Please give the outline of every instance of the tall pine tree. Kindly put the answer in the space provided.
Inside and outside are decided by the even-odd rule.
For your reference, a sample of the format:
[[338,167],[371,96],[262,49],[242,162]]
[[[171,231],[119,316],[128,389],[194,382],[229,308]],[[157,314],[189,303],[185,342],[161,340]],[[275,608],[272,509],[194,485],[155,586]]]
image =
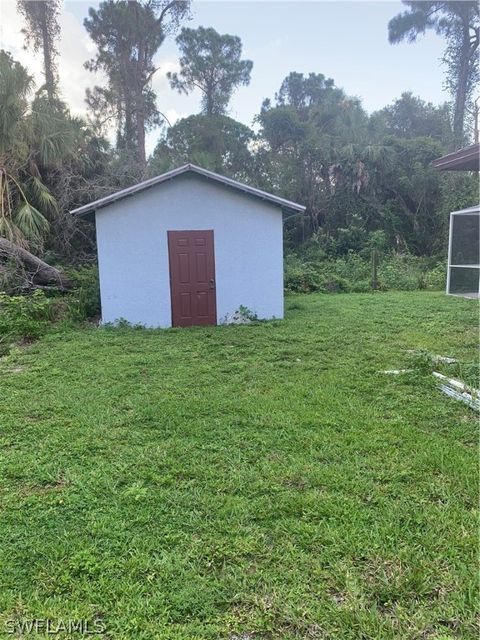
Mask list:
[[56,42],[60,34],[59,16],[60,6],[60,0],[18,0],[17,6],[21,14],[25,17],[26,25],[22,32],[25,36],[27,46],[31,46],[35,52],[42,51],[46,91],[51,102],[55,96],[58,80],[56,62],[57,51]]
[[142,3],[130,0],[105,0],[98,9],[90,8],[89,17],[83,22],[87,31],[97,47],[96,57],[85,64],[90,71],[103,71],[107,77],[107,87],[97,87],[87,93],[87,102],[96,112],[110,113],[115,119],[117,126],[117,148],[138,167],[141,176],[146,169],[145,133],[149,129],[161,123],[161,117],[156,105],[156,96],[151,86],[152,77],[157,70],[153,60],[168,31],[175,29],[180,21],[188,14],[189,2],[174,0],[170,2],[149,1]]
[[461,0],[450,1],[428,0],[404,0],[407,10],[393,18],[388,24],[389,42],[396,43],[406,40],[413,42],[429,29],[446,38],[447,45],[443,60],[447,67],[446,85],[450,90],[454,99],[453,120],[454,146],[458,147],[464,144],[465,115],[468,104],[472,97],[479,75],[479,66],[478,51],[480,43],[480,9],[477,1]]

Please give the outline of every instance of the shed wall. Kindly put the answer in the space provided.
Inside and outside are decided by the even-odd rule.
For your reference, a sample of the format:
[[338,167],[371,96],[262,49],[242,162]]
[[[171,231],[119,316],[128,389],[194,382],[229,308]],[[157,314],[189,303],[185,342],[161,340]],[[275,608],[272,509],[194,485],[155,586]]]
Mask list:
[[217,309],[218,323],[244,305],[256,313],[261,318],[283,318],[283,265],[282,216],[280,208],[194,175],[185,175],[138,193],[99,210],[96,214],[96,224],[103,322],[114,322],[121,318],[150,327],[171,327],[171,310],[167,234],[167,230],[186,230],[209,229],[214,230]]

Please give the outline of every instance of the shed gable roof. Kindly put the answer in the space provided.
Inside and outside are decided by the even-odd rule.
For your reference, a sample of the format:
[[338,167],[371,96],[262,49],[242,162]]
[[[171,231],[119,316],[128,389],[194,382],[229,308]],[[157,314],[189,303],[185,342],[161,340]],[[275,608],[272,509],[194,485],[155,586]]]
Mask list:
[[186,173],[193,173],[214,181],[223,185],[240,191],[246,194],[269,202],[287,211],[301,212],[305,211],[306,207],[299,204],[250,186],[192,164],[188,164],[114,193],[85,205],[72,210],[70,214],[83,215],[96,211],[117,201],[127,197],[132,196],[139,192],[168,181]]

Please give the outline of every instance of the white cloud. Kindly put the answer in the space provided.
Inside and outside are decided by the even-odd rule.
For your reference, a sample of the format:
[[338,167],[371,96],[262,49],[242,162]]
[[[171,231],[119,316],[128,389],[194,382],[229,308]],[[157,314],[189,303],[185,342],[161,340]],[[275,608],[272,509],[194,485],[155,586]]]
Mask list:
[[[167,75],[168,72],[178,72],[180,67],[177,60],[167,58],[154,61],[158,68],[152,78],[152,87],[157,95],[157,106],[161,112],[165,114],[171,122],[166,110],[166,104],[171,104],[170,98],[172,90]],[[175,109],[169,109],[173,113]],[[168,95],[168,100],[165,99]]]
[[181,69],[178,61],[174,59],[165,59],[161,58],[160,60],[156,59],[155,63],[157,66],[157,70],[152,78],[152,87],[157,91],[165,90],[171,86],[167,77],[167,73],[172,72],[177,72]]
[[[162,129],[155,129],[155,130],[148,132],[146,136],[146,150],[147,156],[151,154],[155,148],[162,133]],[[169,123],[173,126],[177,122],[183,118],[187,117],[190,114],[177,111],[176,109],[171,108],[161,112],[167,117]]]
[[179,113],[177,110],[173,109],[168,109],[164,112],[163,112],[166,117],[170,123],[172,125],[173,125],[178,121],[183,118],[187,117],[188,113]]

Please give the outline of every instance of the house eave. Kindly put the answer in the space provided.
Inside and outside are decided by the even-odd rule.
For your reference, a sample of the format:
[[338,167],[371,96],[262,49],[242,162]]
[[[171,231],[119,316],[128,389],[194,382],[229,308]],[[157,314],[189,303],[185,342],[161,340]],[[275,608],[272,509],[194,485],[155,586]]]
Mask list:
[[480,171],[480,144],[476,142],[476,144],[463,148],[434,160],[432,164],[436,169],[444,171]]

